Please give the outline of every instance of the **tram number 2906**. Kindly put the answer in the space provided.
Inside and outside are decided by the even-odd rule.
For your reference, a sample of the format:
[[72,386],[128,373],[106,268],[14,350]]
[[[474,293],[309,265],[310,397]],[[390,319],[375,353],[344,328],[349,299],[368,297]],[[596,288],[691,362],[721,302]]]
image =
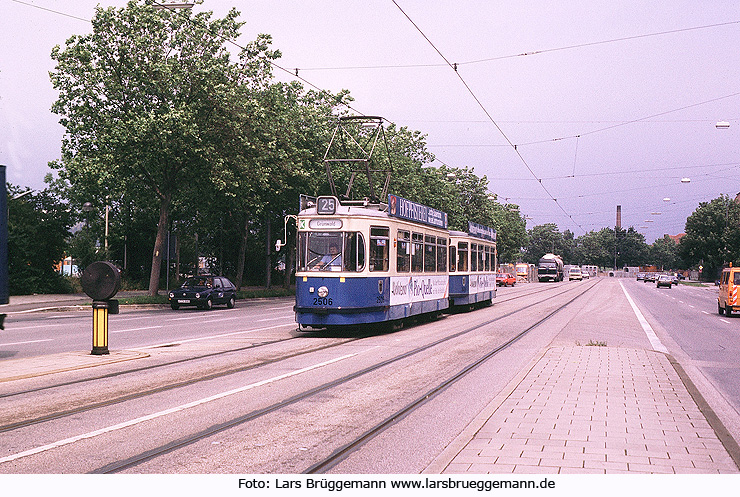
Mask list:
[[331,298],[319,297],[315,297],[313,300],[313,305],[332,305],[332,302],[333,303]]

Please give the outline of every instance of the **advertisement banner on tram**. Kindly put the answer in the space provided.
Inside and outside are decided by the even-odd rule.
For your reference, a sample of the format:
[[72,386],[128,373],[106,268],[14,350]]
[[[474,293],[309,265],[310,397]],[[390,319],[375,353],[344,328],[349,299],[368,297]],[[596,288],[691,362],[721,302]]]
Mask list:
[[410,201],[396,195],[388,194],[388,213],[390,216],[408,220],[440,228],[447,229],[448,221],[446,213],[430,207]]
[[468,293],[473,294],[486,291],[496,290],[496,274],[469,274],[469,282]]
[[423,275],[411,276],[391,277],[390,300],[390,305],[395,305],[449,298],[448,297],[448,276],[444,275],[437,275],[433,276]]

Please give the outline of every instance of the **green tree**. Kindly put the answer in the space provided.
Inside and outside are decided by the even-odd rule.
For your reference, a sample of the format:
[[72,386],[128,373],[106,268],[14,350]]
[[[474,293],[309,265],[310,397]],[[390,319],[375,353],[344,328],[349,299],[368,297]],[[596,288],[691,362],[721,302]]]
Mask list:
[[596,265],[602,267],[611,267],[613,264],[614,232],[608,228],[604,228],[598,232],[592,231],[581,236],[576,239],[576,258],[580,264],[591,265]]
[[740,260],[740,204],[723,195],[708,202],[702,202],[696,210],[687,218],[685,230],[686,234],[681,240],[679,247],[679,256],[690,266],[704,266],[703,274],[705,278],[713,279],[719,270],[727,263],[737,264]]
[[78,191],[104,199],[123,197],[136,202],[154,198],[159,210],[155,243],[152,251],[149,293],[158,294],[161,264],[172,205],[182,198],[183,192],[196,190],[197,185],[209,182],[213,171],[223,165],[222,147],[236,133],[231,120],[234,93],[244,69],[260,72],[273,53],[243,51],[239,65],[231,62],[224,43],[237,37],[241,24],[236,21],[238,13],[233,9],[222,19],[211,19],[212,12],[153,10],[150,2],[131,2],[123,9],[97,7],[92,23],[92,33],[70,37],[63,50],[56,46],[51,54],[57,65],[50,77],[60,96],[53,107],[66,131],[61,162],[57,164],[61,175]]
[[617,244],[617,268],[628,266],[635,266],[644,265],[649,259],[649,248],[645,241],[644,235],[636,231],[633,226],[625,230],[620,228],[617,232],[616,242]]
[[8,252],[9,292],[13,295],[36,293],[57,293],[69,291],[67,286],[57,270],[58,263],[64,258],[67,240],[72,222],[72,216],[61,196],[57,185],[47,176],[46,181],[49,186],[39,193],[8,184]]
[[662,270],[677,269],[680,264],[680,259],[678,255],[678,244],[666,234],[663,238],[656,239],[654,243],[649,248],[649,258],[652,263]]
[[525,262],[536,264],[541,257],[547,253],[553,253],[557,255],[562,255],[565,244],[563,240],[563,236],[559,231],[557,225],[553,223],[548,223],[535,226],[528,231],[528,238],[529,242],[524,251],[524,258]]

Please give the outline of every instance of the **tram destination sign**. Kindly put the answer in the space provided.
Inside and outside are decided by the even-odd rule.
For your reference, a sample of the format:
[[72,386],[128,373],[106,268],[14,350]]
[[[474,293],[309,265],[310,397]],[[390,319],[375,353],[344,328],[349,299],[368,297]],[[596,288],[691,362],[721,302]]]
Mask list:
[[388,211],[390,216],[396,217],[440,228],[447,229],[448,224],[447,213],[411,201],[395,195],[389,194],[388,199]]
[[474,237],[492,241],[496,241],[496,230],[492,228],[469,221],[468,222],[468,234]]

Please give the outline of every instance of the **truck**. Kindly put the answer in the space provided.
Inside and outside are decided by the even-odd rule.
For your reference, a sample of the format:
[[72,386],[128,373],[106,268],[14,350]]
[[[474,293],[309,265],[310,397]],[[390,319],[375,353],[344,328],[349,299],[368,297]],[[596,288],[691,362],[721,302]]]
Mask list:
[[538,262],[537,271],[538,281],[542,282],[547,281],[552,281],[557,282],[563,280],[563,262],[561,257],[550,253],[542,256]]

